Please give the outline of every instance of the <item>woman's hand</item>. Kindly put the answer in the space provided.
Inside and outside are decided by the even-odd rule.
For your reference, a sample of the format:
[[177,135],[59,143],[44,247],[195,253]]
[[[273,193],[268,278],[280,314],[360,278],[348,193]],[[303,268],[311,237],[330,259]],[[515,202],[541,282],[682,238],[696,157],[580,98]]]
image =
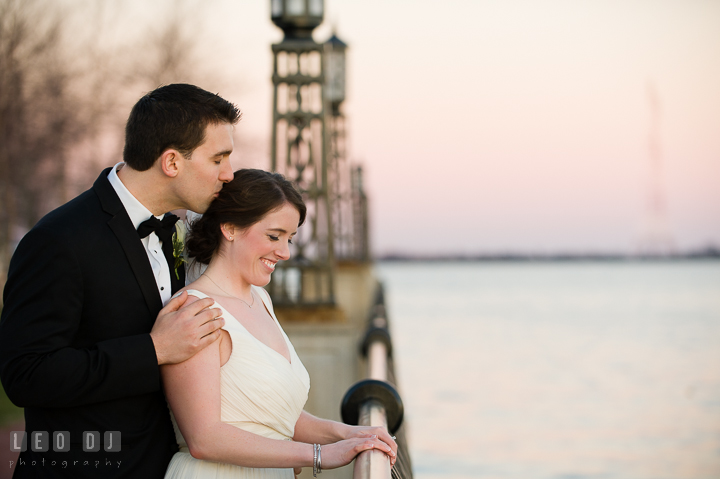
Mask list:
[[387,446],[390,448],[390,452],[387,452],[391,462],[391,466],[394,466],[397,456],[397,449],[398,447],[394,437],[390,435],[386,429],[382,427],[362,426],[349,426],[348,432],[345,435],[345,439],[354,438],[377,438]]
[[[362,449],[342,455],[342,460],[332,467],[339,467],[348,463],[361,451],[373,448],[386,452],[393,466],[397,458],[397,443],[384,427],[352,426],[339,422],[317,418],[303,410],[295,426],[294,441],[309,444],[317,443],[322,444],[322,462],[323,468],[330,469],[326,457],[326,448],[335,452],[339,444],[343,444],[356,446],[358,442],[344,443],[348,440],[369,441],[377,446]],[[339,461],[341,456],[337,456]]]
[[[334,443],[321,446],[321,463],[323,469],[332,469],[349,464],[357,455],[366,450],[377,449],[387,454],[391,462],[391,467],[394,463],[396,458],[396,445],[394,450],[385,442],[381,440],[375,435],[366,435],[347,439]],[[367,429],[376,429],[374,428],[364,428]],[[391,442],[395,443],[390,439]]]

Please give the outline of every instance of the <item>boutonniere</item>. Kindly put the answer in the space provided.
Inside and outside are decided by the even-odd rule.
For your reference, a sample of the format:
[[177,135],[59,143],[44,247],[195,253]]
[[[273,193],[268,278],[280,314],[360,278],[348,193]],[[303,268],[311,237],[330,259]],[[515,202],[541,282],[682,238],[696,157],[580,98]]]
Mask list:
[[187,229],[185,224],[182,220],[175,223],[175,231],[172,237],[174,264],[175,275],[178,280],[180,279],[178,269],[185,263],[184,250],[185,245],[184,245]]

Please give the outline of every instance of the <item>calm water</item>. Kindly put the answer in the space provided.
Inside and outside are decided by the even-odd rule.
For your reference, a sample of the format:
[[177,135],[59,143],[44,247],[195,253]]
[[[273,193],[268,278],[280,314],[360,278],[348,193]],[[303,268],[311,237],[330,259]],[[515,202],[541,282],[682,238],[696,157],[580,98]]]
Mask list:
[[416,479],[505,478],[608,478],[619,479],[720,478],[720,261],[664,263],[449,263],[379,264],[378,273],[385,282],[401,391],[404,399]]

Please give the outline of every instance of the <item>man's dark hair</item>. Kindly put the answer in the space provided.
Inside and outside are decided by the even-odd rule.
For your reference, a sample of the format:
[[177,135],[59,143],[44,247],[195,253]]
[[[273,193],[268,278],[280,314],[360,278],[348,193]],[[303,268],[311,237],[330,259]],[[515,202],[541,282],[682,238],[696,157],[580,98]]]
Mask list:
[[217,95],[190,84],[172,84],[158,88],[142,97],[134,106],[127,120],[123,161],[134,170],[143,171],[150,169],[160,155],[169,148],[177,149],[185,158],[190,158],[191,152],[205,141],[205,131],[208,124],[217,124],[226,123],[234,125],[240,120],[241,113],[236,106]]

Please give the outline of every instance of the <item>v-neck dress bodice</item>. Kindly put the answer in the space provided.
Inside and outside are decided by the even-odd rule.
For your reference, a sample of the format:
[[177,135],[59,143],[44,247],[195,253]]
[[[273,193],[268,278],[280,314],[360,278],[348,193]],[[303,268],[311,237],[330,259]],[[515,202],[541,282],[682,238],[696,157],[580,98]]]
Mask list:
[[[308,398],[309,386],[309,375],[276,318],[265,289],[253,286],[254,293],[258,296],[280,330],[290,354],[290,360],[255,337],[234,317],[217,302],[212,306],[220,309],[225,320],[223,328],[231,336],[232,350],[229,359],[220,369],[221,421],[247,431],[272,439],[291,440],[294,434],[294,428]],[[249,468],[200,460],[193,458],[173,416],[173,424],[180,451],[173,458],[168,468],[166,479],[207,478],[294,478],[292,469],[265,469]],[[188,290],[188,294],[202,299],[209,296],[197,290]]]

